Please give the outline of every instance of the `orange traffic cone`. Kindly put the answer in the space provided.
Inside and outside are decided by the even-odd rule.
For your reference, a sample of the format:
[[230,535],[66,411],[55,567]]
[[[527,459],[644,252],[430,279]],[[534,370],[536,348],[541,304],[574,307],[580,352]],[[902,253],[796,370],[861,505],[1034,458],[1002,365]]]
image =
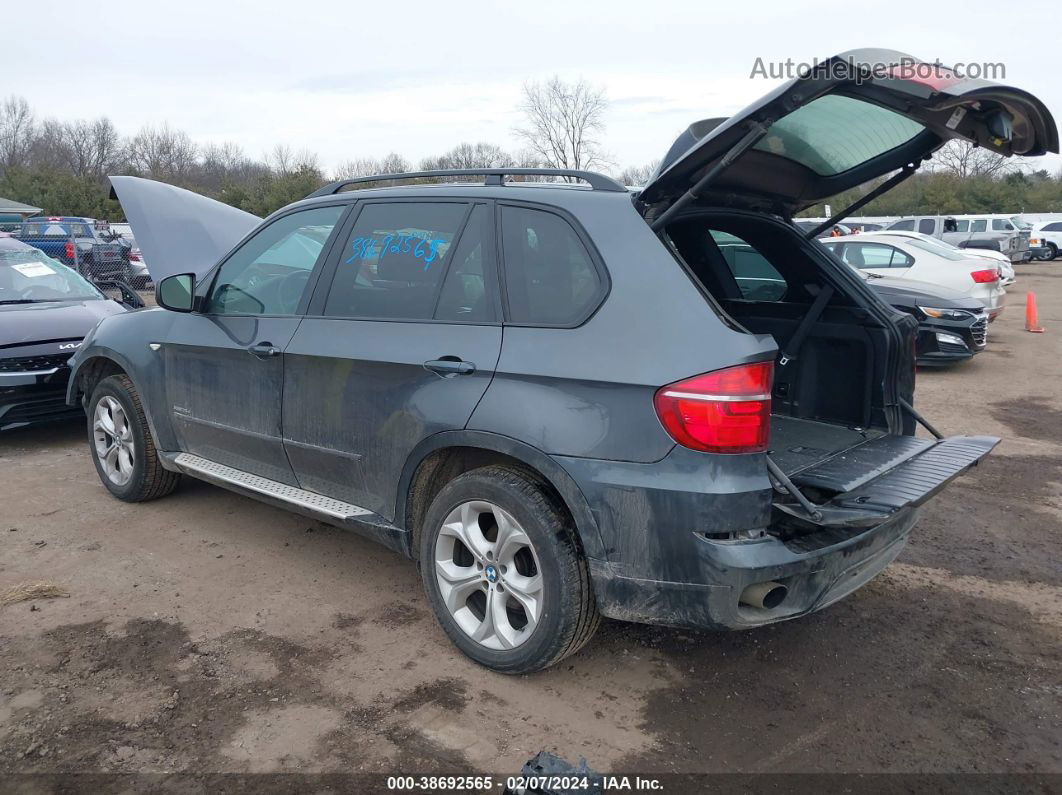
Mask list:
[[1044,333],[1044,328],[1038,325],[1038,320],[1035,293],[1031,291],[1027,292],[1026,311],[1026,316],[1025,331],[1035,333]]

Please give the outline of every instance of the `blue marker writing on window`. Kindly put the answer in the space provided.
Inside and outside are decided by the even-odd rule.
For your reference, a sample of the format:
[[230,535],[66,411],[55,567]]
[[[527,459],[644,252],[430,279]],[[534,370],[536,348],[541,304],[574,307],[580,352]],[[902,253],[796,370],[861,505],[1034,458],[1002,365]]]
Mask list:
[[351,264],[356,260],[365,260],[377,257],[379,261],[389,254],[410,254],[424,261],[424,271],[428,270],[432,262],[443,257],[443,253],[439,249],[446,241],[442,239],[425,239],[410,235],[388,235],[381,240],[374,237],[357,237],[351,241],[351,255],[344,264]]

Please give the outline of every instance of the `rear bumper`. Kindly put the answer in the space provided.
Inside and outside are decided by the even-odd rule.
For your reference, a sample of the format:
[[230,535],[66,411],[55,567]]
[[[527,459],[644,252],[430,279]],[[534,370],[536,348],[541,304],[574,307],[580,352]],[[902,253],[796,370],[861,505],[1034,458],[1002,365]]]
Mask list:
[[[741,629],[794,618],[825,607],[867,583],[900,553],[917,518],[920,506],[992,450],[999,440],[991,437],[953,437],[935,442],[904,436],[873,437],[841,454],[790,473],[796,485],[835,497],[817,500],[817,514],[812,518],[791,499],[772,490],[762,455],[706,455],[678,447],[654,465],[558,458],[581,489],[597,521],[606,558],[588,561],[599,608],[604,615],[620,620],[708,629]],[[742,593],[749,585],[778,581],[789,590],[777,608],[751,607],[741,603]]]
[[[699,536],[694,550],[706,577],[702,583],[660,581],[622,576],[605,562],[591,561],[591,571],[600,610],[604,615],[621,620],[692,628],[715,629],[744,629],[795,618],[823,608],[852,593],[873,578],[900,554],[918,517],[918,508],[908,508],[894,514],[890,519],[867,531],[847,531],[848,535],[837,541],[840,531],[827,529],[800,538],[798,544],[773,538],[755,542],[715,542]],[[755,608],[740,604],[740,595],[748,585],[770,581],[779,582],[789,589],[783,604],[775,609]]]

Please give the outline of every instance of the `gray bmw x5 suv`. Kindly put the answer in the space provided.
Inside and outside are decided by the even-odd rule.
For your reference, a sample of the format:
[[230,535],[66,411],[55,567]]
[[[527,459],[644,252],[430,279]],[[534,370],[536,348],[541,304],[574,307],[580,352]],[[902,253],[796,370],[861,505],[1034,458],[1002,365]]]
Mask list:
[[[378,176],[335,183],[259,222],[185,192],[130,177],[112,180],[152,269],[160,308],[107,318],[75,356],[68,400],[87,408],[90,451],[103,483],[119,500],[143,501],[165,496],[185,474],[362,533],[417,561],[430,602],[446,634],[469,657],[500,672],[541,670],[575,651],[591,637],[601,617],[700,628],[750,628],[820,610],[866,583],[900,553],[925,501],[993,448],[996,438],[940,436],[913,407],[915,321],[883,304],[857,275],[789,221],[801,208],[894,171],[877,195],[951,138],[965,138],[1005,154],[1032,155],[1059,150],[1055,123],[1040,101],[1014,88],[900,69],[906,55],[862,50],[829,61],[850,69],[817,71],[780,88],[732,119],[697,122],[674,143],[652,180],[637,193],[593,173],[490,170]],[[772,271],[762,281],[734,278],[743,249]],[[899,64],[884,75],[863,74],[880,62]]]

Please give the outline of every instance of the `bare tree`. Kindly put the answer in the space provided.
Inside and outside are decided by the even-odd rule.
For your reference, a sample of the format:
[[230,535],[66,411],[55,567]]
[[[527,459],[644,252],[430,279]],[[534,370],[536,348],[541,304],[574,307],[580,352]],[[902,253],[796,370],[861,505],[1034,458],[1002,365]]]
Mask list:
[[153,178],[168,181],[179,180],[189,174],[197,164],[197,147],[185,132],[171,129],[167,123],[159,127],[145,126],[130,141],[128,154],[131,167]]
[[463,142],[442,155],[423,159],[419,167],[423,170],[469,169],[480,168],[495,168],[513,165],[514,161],[512,157],[499,146],[484,142],[474,144]]
[[279,174],[284,175],[292,172],[295,168],[294,164],[295,156],[290,146],[282,143],[277,143],[266,157],[266,162]]
[[85,176],[102,177],[118,165],[124,153],[121,138],[111,121],[104,116],[92,121],[78,120],[62,125],[62,141],[69,169],[77,176]]
[[32,110],[24,97],[12,96],[0,102],[0,170],[26,165],[33,146],[36,130],[36,123]]
[[1021,160],[996,153],[970,142],[961,140],[953,140],[937,151],[933,159],[933,170],[953,174],[961,178],[984,176],[989,177],[1000,176],[1020,170]]
[[660,160],[657,159],[641,166],[629,166],[622,171],[619,178],[622,183],[627,186],[644,186],[652,175],[660,165]]
[[33,167],[53,172],[69,169],[71,160],[66,132],[66,125],[55,119],[47,119],[37,125],[29,153],[26,158]]
[[392,152],[382,159],[370,157],[358,158],[344,162],[336,169],[335,179],[343,179],[380,174],[404,173],[412,170],[411,164],[402,156]]
[[541,162],[550,167],[572,169],[583,169],[609,166],[609,161],[597,137],[604,132],[604,115],[608,107],[608,102],[604,89],[594,88],[584,80],[568,83],[555,76],[545,83],[529,83],[524,85],[524,99],[519,108],[525,114],[525,124],[515,129],[516,134],[538,158]]

